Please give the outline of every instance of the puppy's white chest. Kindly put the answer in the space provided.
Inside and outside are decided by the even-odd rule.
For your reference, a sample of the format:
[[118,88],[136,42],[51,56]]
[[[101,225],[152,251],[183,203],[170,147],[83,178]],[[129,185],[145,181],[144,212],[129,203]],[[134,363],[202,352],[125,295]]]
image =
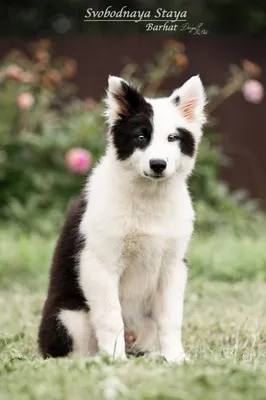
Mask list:
[[122,255],[123,271],[120,282],[120,290],[121,298],[125,301],[132,301],[136,303],[147,302],[147,299],[153,294],[157,287],[163,256],[166,249],[166,241],[164,237],[159,235],[154,232],[146,232],[134,230],[126,234],[123,241]]
[[122,260],[124,267],[120,282],[120,286],[119,291],[124,321],[126,326],[136,330],[138,323],[144,315],[150,312],[152,301],[158,285],[165,245],[163,239],[158,237],[136,231],[132,231],[124,237],[122,255]]
[[134,263],[139,264],[146,264],[148,263],[160,255],[165,241],[163,237],[159,237],[157,233],[152,231],[148,232],[133,229],[123,237],[122,257],[127,267]]

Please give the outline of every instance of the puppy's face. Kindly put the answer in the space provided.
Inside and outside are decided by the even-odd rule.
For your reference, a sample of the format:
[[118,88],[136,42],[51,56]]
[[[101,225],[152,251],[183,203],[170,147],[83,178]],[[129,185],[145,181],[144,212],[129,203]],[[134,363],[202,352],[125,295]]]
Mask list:
[[187,81],[182,87],[174,91],[169,98],[150,99],[144,98],[139,91],[120,78],[110,76],[108,84],[107,97],[107,115],[110,127],[110,136],[111,144],[114,148],[118,159],[123,163],[124,167],[131,170],[145,178],[158,181],[166,179],[178,173],[188,175],[192,171],[195,161],[198,145],[202,136],[201,128],[204,121],[204,114],[205,94],[200,78],[196,76]]

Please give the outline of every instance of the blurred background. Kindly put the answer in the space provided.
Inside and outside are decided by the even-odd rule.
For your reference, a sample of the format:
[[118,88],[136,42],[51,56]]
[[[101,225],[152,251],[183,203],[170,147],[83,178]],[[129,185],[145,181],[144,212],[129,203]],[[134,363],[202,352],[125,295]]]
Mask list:
[[[103,115],[103,99],[109,74],[118,75],[141,87],[146,96],[168,95],[192,75],[200,74],[208,95],[207,113],[208,117],[194,175],[189,184],[197,214],[196,231],[187,257],[191,266],[184,325],[185,346],[192,359],[207,360],[207,364],[191,370],[188,374],[176,371],[169,380],[169,387],[183,386],[182,399],[196,399],[195,391],[191,391],[193,379],[202,389],[196,392],[205,399],[213,399],[213,382],[221,382],[220,391],[239,391],[239,399],[243,399],[243,391],[252,397],[261,362],[265,366],[266,342],[265,294],[266,266],[265,242],[266,176],[266,102],[265,97],[266,73],[266,0],[200,0],[196,1],[158,0],[127,1],[127,10],[151,13],[151,19],[158,8],[170,11],[186,11],[186,25],[168,22],[167,26],[180,25],[176,31],[163,30],[164,21],[153,23],[162,30],[147,31],[147,22],[119,21],[86,21],[87,9],[103,11],[109,6],[118,12],[124,5],[122,1],[86,0],[14,0],[0,4],[0,291],[0,355],[0,373],[4,374],[2,393],[8,398],[22,398],[62,398],[61,393],[68,393],[70,398],[85,398],[90,381],[76,370],[77,376],[73,379],[74,368],[62,363],[63,371],[47,362],[40,367],[36,342],[37,330],[48,281],[50,263],[59,231],[70,203],[80,191],[93,166],[105,151],[107,129]],[[165,375],[156,372],[151,385],[146,366],[142,371],[122,376],[123,387],[138,391],[132,398],[149,399],[149,393],[163,393]],[[98,378],[98,384],[92,383],[88,390],[96,392],[95,398],[118,398],[102,396],[105,389],[104,368],[97,376],[97,362],[92,369]],[[228,359],[232,360],[232,368],[224,379],[219,381],[223,366],[229,367]],[[261,373],[261,398],[265,397],[265,367]],[[243,375],[236,373],[236,363],[245,363]],[[248,369],[250,364],[252,383],[248,388]],[[210,366],[210,360],[215,360],[215,367]]]
[[[85,176],[104,151],[106,132],[102,102],[109,74],[120,75],[142,87],[144,94],[150,96],[167,95],[192,75],[200,74],[208,94],[208,121],[195,175],[191,181],[191,188],[199,214],[199,224],[208,229],[227,220],[238,219],[238,213],[249,219],[254,209],[266,209],[266,159],[264,155],[266,144],[265,98],[264,93],[266,56],[265,52],[266,8],[264,1],[240,3],[236,0],[220,1],[165,1],[163,10],[186,10],[186,18],[189,29],[175,31],[146,31],[147,22],[119,21],[85,21],[89,10],[121,10],[123,4],[117,0],[111,6],[105,1],[95,1],[88,4],[82,0],[62,0],[57,2],[47,1],[28,1],[26,5],[14,0],[6,9],[1,22],[0,55],[0,138],[1,142],[0,163],[1,192],[0,197],[0,219],[5,222],[12,221],[26,229],[40,230],[44,234],[52,230],[61,220],[69,201],[78,193],[84,182]],[[150,11],[152,17],[161,5],[157,2],[133,2],[123,8],[127,10]],[[191,31],[200,24],[200,29]]]

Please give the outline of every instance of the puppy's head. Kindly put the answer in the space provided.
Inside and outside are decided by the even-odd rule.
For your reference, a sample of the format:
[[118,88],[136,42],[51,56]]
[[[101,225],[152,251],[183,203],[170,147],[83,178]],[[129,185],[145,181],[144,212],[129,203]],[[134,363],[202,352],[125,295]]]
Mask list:
[[170,97],[154,99],[144,98],[140,92],[121,78],[110,76],[108,83],[107,96],[106,100],[107,106],[106,114],[110,128],[109,137],[110,143],[114,148],[118,160],[123,164],[126,169],[130,169],[145,178],[158,181],[166,179],[176,174],[189,175],[194,167],[198,147],[202,134],[202,126],[205,120],[204,116],[205,94],[200,78],[196,75],[190,79],[181,87],[175,90]]

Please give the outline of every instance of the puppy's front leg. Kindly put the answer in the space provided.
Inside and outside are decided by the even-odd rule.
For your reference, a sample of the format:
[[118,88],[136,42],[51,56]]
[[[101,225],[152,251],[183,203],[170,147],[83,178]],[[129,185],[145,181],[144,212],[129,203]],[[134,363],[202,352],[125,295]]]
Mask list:
[[112,357],[126,359],[124,333],[124,326],[122,318],[121,307],[119,300],[119,292],[118,288],[119,282],[119,277],[115,267],[104,263],[100,261],[89,252],[86,251],[81,254],[80,265],[80,283],[90,308],[90,312],[91,322],[95,330],[99,350],[105,352]]
[[169,361],[180,363],[187,359],[183,349],[182,342],[182,331],[183,309],[184,295],[187,277],[187,267],[183,261],[179,260],[176,260],[168,265],[166,267],[162,273],[154,306],[154,316],[158,329],[158,335],[161,355],[165,357]]

